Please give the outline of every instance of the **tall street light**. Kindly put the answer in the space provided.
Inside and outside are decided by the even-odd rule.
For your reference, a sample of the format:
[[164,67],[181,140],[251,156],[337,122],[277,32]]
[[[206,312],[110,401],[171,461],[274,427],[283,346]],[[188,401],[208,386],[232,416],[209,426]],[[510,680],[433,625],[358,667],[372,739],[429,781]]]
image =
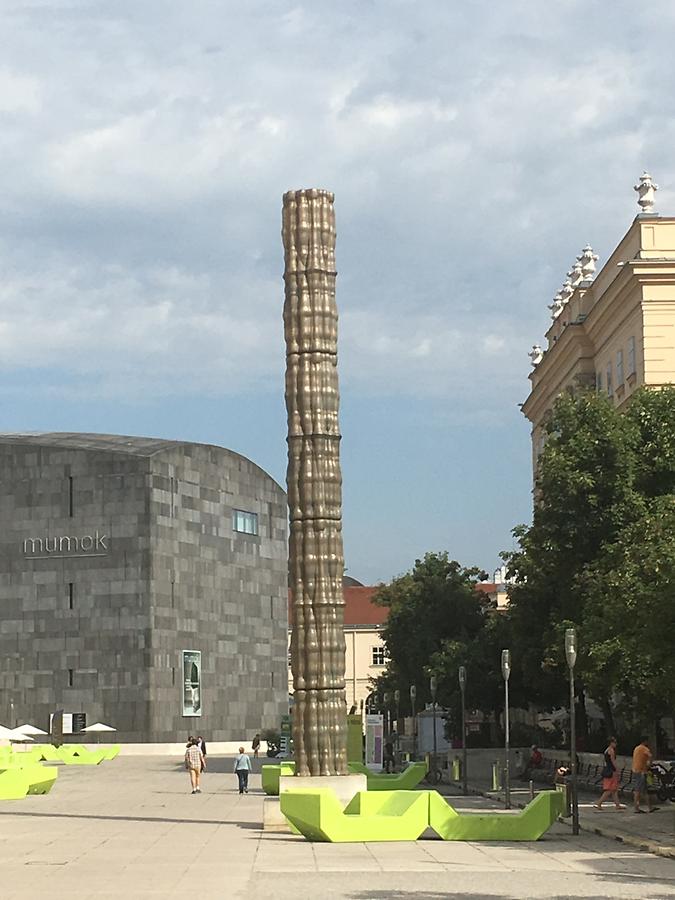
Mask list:
[[504,770],[505,808],[511,809],[510,790],[510,735],[509,712],[509,692],[508,687],[510,672],[510,651],[506,649],[502,651],[501,660],[501,667],[505,688],[505,765]]
[[384,692],[383,697],[384,719],[384,732],[385,738],[389,736],[391,730],[390,725],[390,712],[389,708],[390,702],[390,696],[389,692]]
[[565,650],[566,658],[569,669],[570,693],[570,754],[572,823],[573,835],[579,835],[579,816],[577,792],[576,738],[575,684],[574,679],[574,668],[577,656],[577,648],[576,633],[574,628],[568,628],[565,632]]
[[413,761],[416,759],[417,751],[416,745],[417,739],[416,699],[417,695],[417,690],[415,685],[411,685],[409,690],[410,694],[411,707],[413,723]]
[[430,691],[432,699],[433,709],[433,771],[436,772],[437,741],[436,724],[436,705],[437,683],[437,679],[435,675],[432,675],[430,679]]
[[400,743],[399,729],[400,713],[400,690],[396,689],[394,692],[394,698],[396,710],[396,748],[398,752]]
[[459,666],[458,674],[461,696],[461,718],[463,758],[462,765],[462,782],[464,795],[468,794],[467,779],[467,739],[466,730],[465,707],[466,670],[465,666]]

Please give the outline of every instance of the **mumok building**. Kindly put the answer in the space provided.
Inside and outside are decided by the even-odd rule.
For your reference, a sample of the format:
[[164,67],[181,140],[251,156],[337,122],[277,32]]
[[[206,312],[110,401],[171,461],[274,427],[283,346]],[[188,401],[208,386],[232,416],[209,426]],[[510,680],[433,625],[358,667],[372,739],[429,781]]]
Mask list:
[[9,725],[27,721],[48,730],[50,714],[63,709],[66,726],[102,721],[115,727],[121,741],[175,742],[191,731],[215,740],[235,740],[277,724],[287,709],[287,510],[284,490],[256,464],[232,451],[211,445],[125,436],[63,433],[0,434],[0,721]]

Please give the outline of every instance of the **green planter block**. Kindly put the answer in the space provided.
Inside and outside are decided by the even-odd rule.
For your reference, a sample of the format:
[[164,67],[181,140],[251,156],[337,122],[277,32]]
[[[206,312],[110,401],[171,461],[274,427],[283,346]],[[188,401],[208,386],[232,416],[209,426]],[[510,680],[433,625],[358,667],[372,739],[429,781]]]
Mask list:
[[266,764],[261,767],[261,779],[263,791],[268,795],[275,796],[279,796],[279,779],[281,775],[295,775],[295,761],[286,761],[275,764]]
[[443,840],[482,841],[536,841],[551,827],[563,810],[563,795],[555,791],[545,791],[538,794],[524,809],[514,813],[503,811],[483,813],[457,813],[439,793],[429,791],[429,824]]
[[382,791],[376,793],[358,792],[344,810],[331,789],[285,790],[280,797],[281,811],[295,828],[311,841],[351,842],[413,841],[417,839],[428,826],[428,800],[426,792]]
[[410,765],[400,773],[392,774],[384,774],[374,773],[363,764],[350,762],[348,765],[351,772],[366,775],[368,791],[381,791],[412,790],[421,782],[428,770],[426,762],[417,762]]

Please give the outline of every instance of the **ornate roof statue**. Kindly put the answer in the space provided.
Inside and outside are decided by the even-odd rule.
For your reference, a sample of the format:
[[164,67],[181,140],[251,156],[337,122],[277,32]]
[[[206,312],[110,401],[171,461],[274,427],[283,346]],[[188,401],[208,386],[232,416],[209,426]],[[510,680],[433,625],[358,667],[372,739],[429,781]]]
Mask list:
[[566,304],[574,292],[574,287],[571,282],[570,278],[567,278],[564,283],[559,293],[564,305]]
[[658,189],[658,185],[653,182],[650,174],[645,171],[640,178],[638,184],[634,186],[634,190],[639,193],[637,202],[640,209],[641,214],[654,214],[655,193]]
[[583,274],[581,262],[577,261],[574,264],[571,270],[567,274],[573,289],[579,286],[583,280]]
[[531,365],[534,367],[538,366],[541,361],[542,361],[544,354],[541,347],[536,343],[532,348],[528,355],[531,361]]
[[565,304],[560,291],[555,296],[552,304],[547,307],[551,310],[551,317],[555,320],[559,316],[563,309]]
[[596,263],[598,259],[598,255],[593,253],[593,249],[589,243],[583,249],[577,260],[581,266],[584,281],[592,281],[594,277],[596,269]]

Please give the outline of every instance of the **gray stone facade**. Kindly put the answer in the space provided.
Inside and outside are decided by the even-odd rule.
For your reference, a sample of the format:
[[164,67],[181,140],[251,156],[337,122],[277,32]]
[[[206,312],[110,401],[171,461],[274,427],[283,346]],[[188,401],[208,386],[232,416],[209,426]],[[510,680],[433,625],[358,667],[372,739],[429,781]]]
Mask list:
[[[54,709],[86,713],[88,724],[99,720],[117,727],[120,741],[176,741],[189,732],[201,732],[207,740],[236,740],[277,724],[287,709],[287,511],[285,493],[275,481],[251,461],[229,450],[207,445],[120,436],[48,433],[31,435],[0,435],[0,723],[30,722],[45,729]],[[201,650],[201,717],[183,716],[182,650]],[[234,509],[257,516],[257,535],[234,530]]]

